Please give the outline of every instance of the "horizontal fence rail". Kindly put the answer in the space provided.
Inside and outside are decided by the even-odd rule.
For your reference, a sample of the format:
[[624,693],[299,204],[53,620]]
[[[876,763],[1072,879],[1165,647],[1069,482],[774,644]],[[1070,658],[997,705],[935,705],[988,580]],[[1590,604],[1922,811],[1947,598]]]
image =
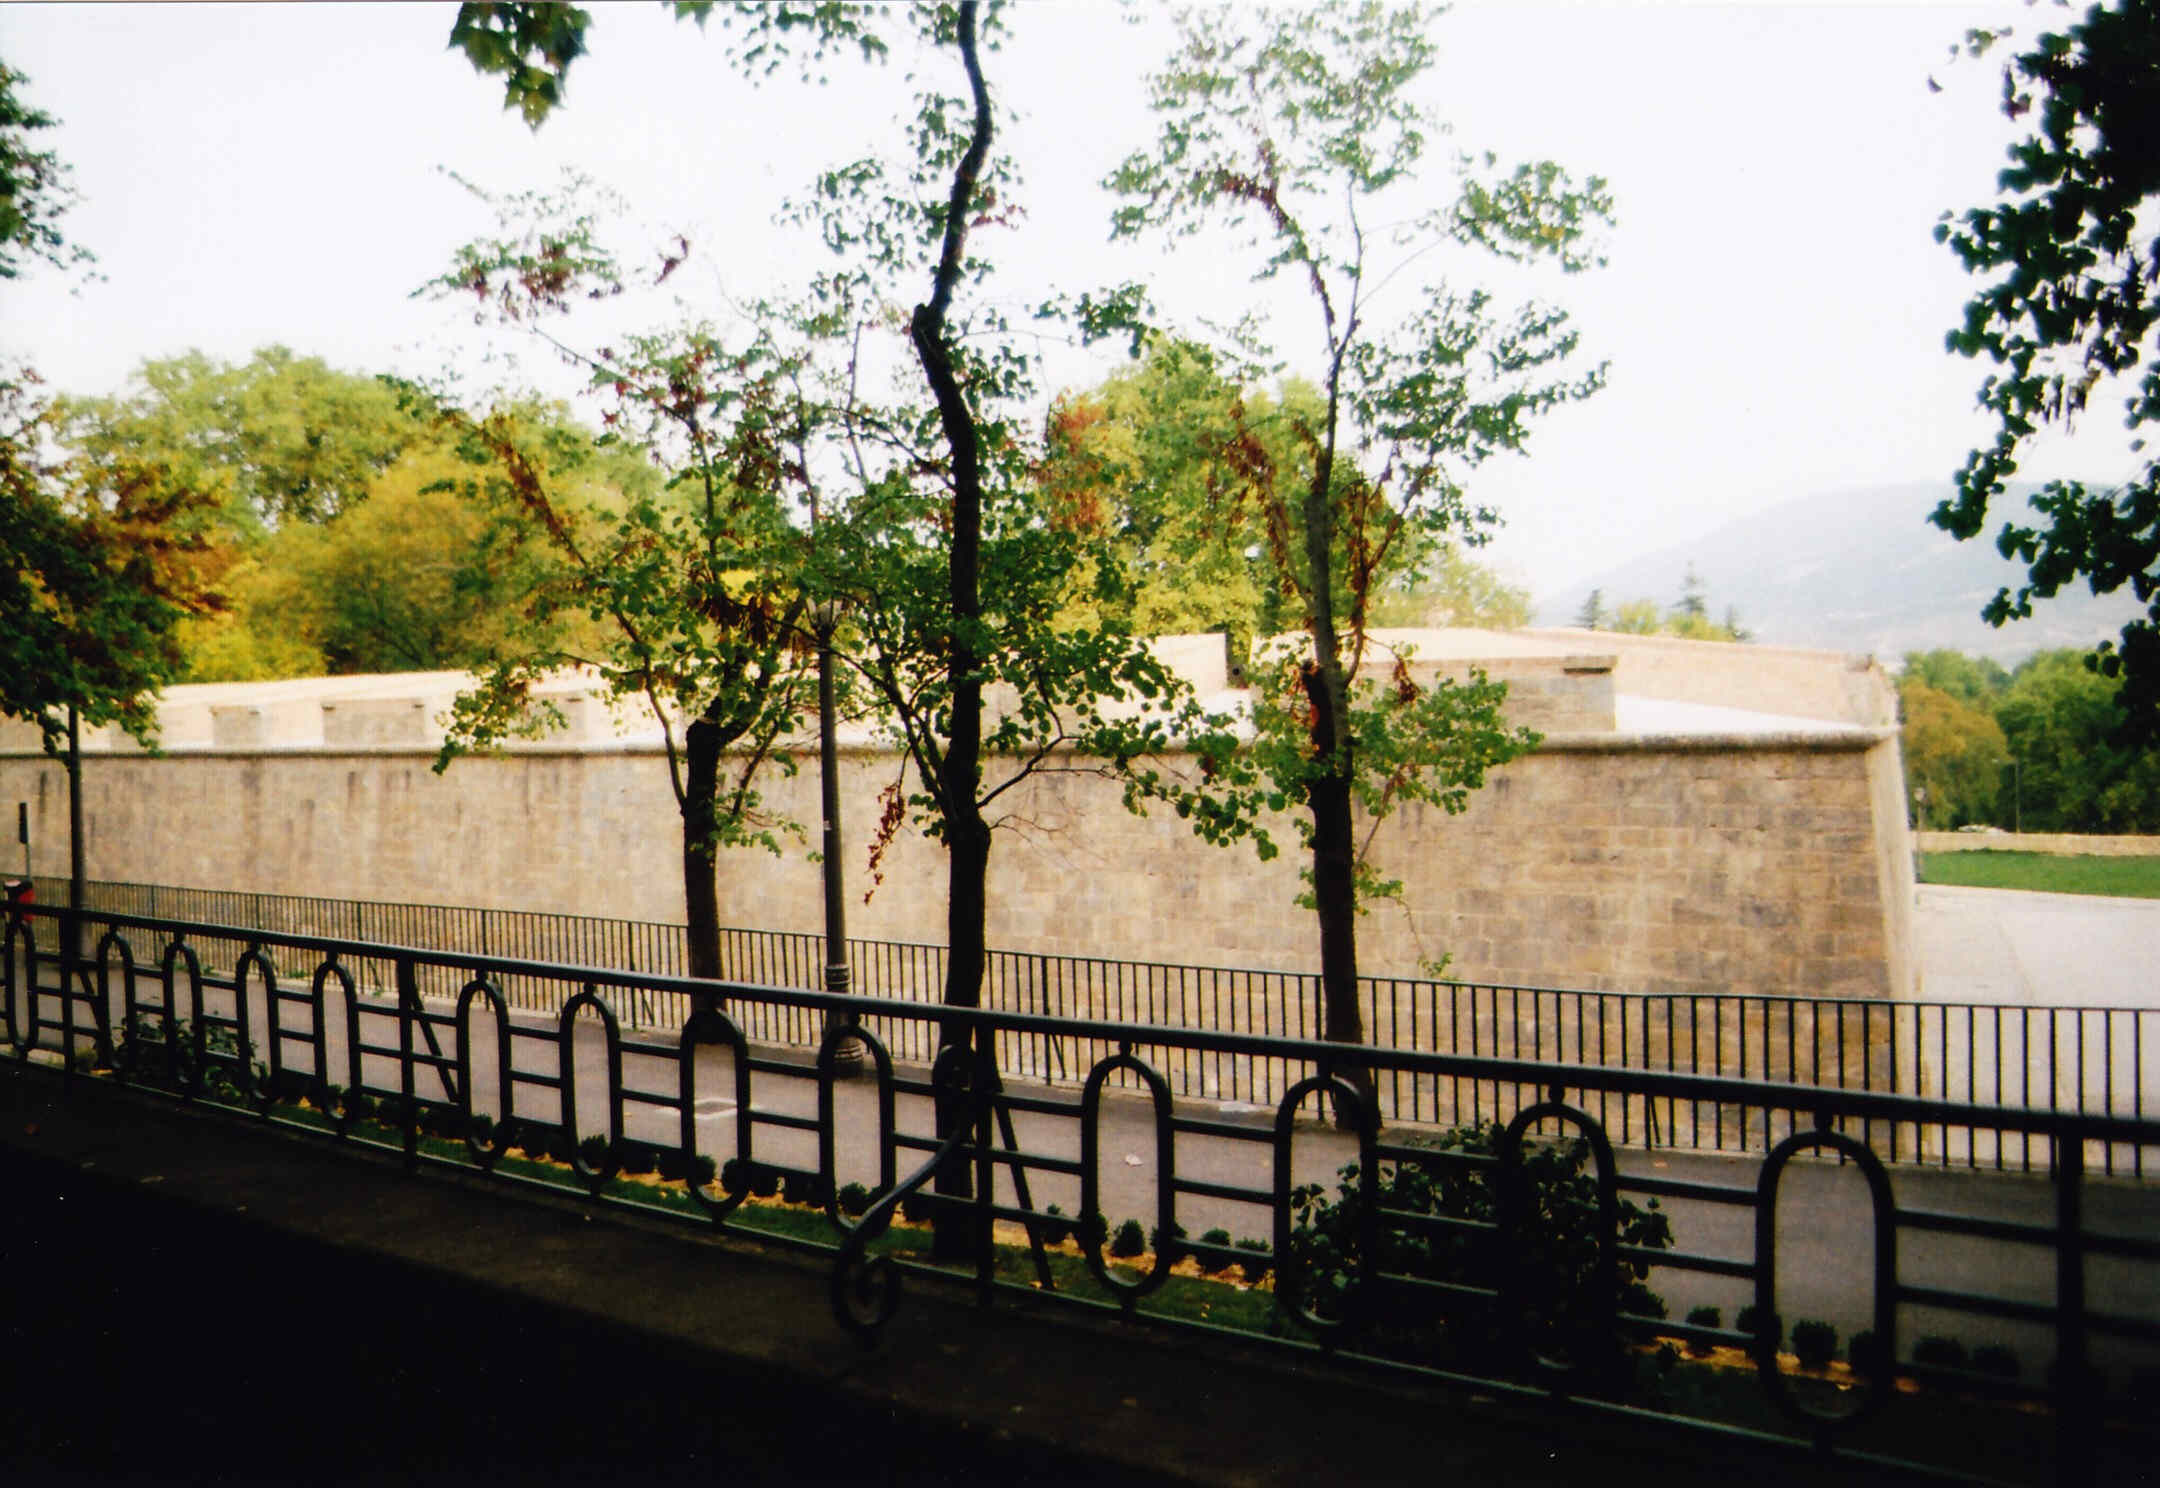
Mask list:
[[[1266,1309],[1266,1324],[1237,1325],[1254,1345],[1321,1351],[1416,1377],[1624,1411],[1856,1461],[1952,1454],[1946,1472],[2082,1484],[2105,1479],[2154,1449],[2136,1393],[2160,1370],[2160,1240],[2141,1186],[2092,1184],[2097,1154],[2160,1152],[2160,1123],[1764,1080],[1340,1045],[1269,1035],[902,1002],[129,915],[84,911],[75,938],[58,910],[40,905],[8,916],[0,949],[0,1019],[17,1079],[99,1080],[325,1140],[389,1145],[412,1167],[450,1167],[748,1232],[772,1229],[763,1195],[793,1195],[829,1257],[836,1324],[872,1339],[902,1303],[903,1278],[970,1278],[988,1301],[1001,1283],[1171,1326],[1222,1328],[1240,1296]],[[1707,1172],[1618,1161],[1615,1112],[1720,1109],[1773,1144]],[[1983,1133],[2052,1153],[2053,1182],[1889,1166],[1879,1154],[1913,1150],[1924,1131]],[[1475,1132],[1384,1137],[1373,1089],[1458,1082],[1495,1093]],[[1167,1070],[1237,1058],[1279,1068],[1283,1092],[1246,1121],[1173,1099]],[[1797,1306],[1838,1306],[1865,1325],[1845,1375],[1801,1359]],[[1007,1052],[1050,1045],[1102,1051],[1068,1072],[1079,1091],[1017,1077]],[[825,1028],[814,1057],[757,1047],[746,1027],[763,1016]],[[2015,1338],[2029,1368],[1977,1372],[1932,1345]],[[1689,1374],[1674,1346],[1735,1357],[1754,1412],[1729,1410],[1715,1371]],[[1735,1311],[1670,1317],[1637,1281],[1676,1297],[1722,1294]],[[931,1218],[957,1272],[900,1243],[915,1215]],[[688,1007],[675,1029],[629,1030],[614,1009]],[[670,1196],[618,1181],[633,1162],[676,1175]],[[546,993],[554,1014],[515,1009],[502,990],[514,982]],[[851,1040],[864,1048],[864,1076],[843,1079],[836,1055]],[[1847,1266],[1850,1295],[1821,1293],[1825,1265]],[[943,1042],[928,1072],[894,1053]],[[242,944],[226,971],[204,949]],[[1249,1286],[1205,1280],[1237,1265]]]
[[[2160,1008],[2015,1006],[1731,994],[1694,996],[1511,987],[1404,978],[1360,979],[1367,1041],[1395,1049],[1813,1085],[2134,1118],[2160,1113]],[[537,961],[682,976],[688,967],[681,925],[505,910],[366,902],[113,882],[90,882],[85,905],[99,910]],[[997,1011],[1307,1039],[1320,1036],[1316,974],[991,950],[982,1004]],[[1767,1151],[1774,1134],[1723,1107],[1669,1099],[1611,1100],[1599,1114],[1620,1144],[1731,1152]],[[825,987],[823,937],[802,932],[726,928],[721,933],[721,967],[728,980],[809,990]],[[1382,1080],[1377,1095],[1384,1120],[1442,1126],[1493,1118],[1517,1098],[1488,1080],[1402,1074]],[[1266,1108],[1287,1089],[1288,1066],[1260,1056],[1193,1051],[1161,1071],[1176,1096]],[[848,942],[856,994],[927,1005],[942,997],[945,947],[857,938]],[[2027,1171],[2045,1170],[2048,1150],[2017,1135],[1941,1128],[1899,1128],[1891,1160]],[[1010,1075],[1073,1086],[1111,1046],[1069,1034],[1006,1037],[999,1060]],[[799,1008],[758,1005],[741,1014],[752,1041],[813,1047],[822,1021]],[[690,1009],[679,993],[622,993],[614,1011],[631,1028],[677,1028]],[[895,1057],[926,1064],[934,1054],[934,1026],[905,1021],[879,1025]],[[502,994],[513,1007],[558,1012],[560,985],[515,975],[502,978]],[[451,999],[459,992],[449,971],[420,967],[422,996]],[[2144,1176],[2142,1153],[2101,1153],[2102,1170]]]

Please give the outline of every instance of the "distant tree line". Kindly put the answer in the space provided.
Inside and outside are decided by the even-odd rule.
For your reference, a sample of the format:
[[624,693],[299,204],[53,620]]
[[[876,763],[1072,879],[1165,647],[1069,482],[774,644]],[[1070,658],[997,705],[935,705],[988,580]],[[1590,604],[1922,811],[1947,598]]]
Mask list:
[[1753,633],[1742,626],[1735,607],[1727,605],[1722,621],[1711,619],[1707,585],[1691,564],[1686,571],[1679,599],[1669,608],[1664,608],[1651,598],[1635,598],[1609,608],[1602,589],[1593,587],[1574,619],[1581,628],[1642,635],[1665,634],[1688,639],[1744,643],[1753,639]]
[[1950,830],[1977,824],[2031,832],[2126,834],[2160,832],[2160,762],[2150,752],[2121,744],[2124,705],[2119,682],[2089,669],[2081,652],[2063,649],[2038,653],[2009,671],[1990,660],[1948,650],[1906,654],[1899,682],[1908,795],[1917,825],[1926,830]]

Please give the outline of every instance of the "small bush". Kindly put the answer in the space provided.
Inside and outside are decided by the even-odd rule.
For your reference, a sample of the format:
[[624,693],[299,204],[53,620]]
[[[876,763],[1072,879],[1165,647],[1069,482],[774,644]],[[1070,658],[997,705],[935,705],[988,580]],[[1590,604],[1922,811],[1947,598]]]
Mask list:
[[577,1145],[577,1152],[587,1167],[602,1171],[608,1166],[613,1146],[607,1136],[596,1133],[581,1140]]
[[1955,1339],[1941,1335],[1929,1335],[1918,1340],[1914,1346],[1912,1356],[1914,1363],[1934,1367],[1964,1369],[1968,1363],[1966,1351],[1962,1343]]
[[2021,1372],[2020,1363],[2014,1351],[2003,1345],[1993,1344],[1978,1347],[1971,1353],[1971,1367],[1977,1372],[2011,1380],[2017,1379]]
[[1147,1240],[1145,1229],[1137,1219],[1127,1219],[1118,1226],[1110,1242],[1109,1251],[1112,1256],[1120,1258],[1132,1258],[1141,1255],[1146,1248]]
[[1794,1353],[1802,1368],[1818,1370],[1827,1366],[1836,1356],[1837,1332],[1834,1326],[1820,1320],[1804,1319],[1794,1323],[1791,1333]]
[[1874,1378],[1887,1374],[1890,1362],[1887,1358],[1880,1339],[1871,1329],[1854,1334],[1848,1345],[1848,1357],[1855,1372],[1863,1377]]
[[1059,1205],[1051,1203],[1037,1222],[1037,1233],[1044,1245],[1059,1245],[1071,1236],[1073,1229],[1071,1222],[1065,1217]]
[[717,1169],[715,1159],[705,1155],[698,1155],[695,1160],[692,1173],[692,1186],[700,1188],[710,1187],[716,1181]]
[[1267,1243],[1259,1239],[1248,1237],[1236,1241],[1236,1248],[1247,1255],[1238,1264],[1247,1283],[1258,1283],[1268,1275],[1274,1266]]
[[1173,1222],[1167,1237],[1159,1226],[1148,1232],[1148,1249],[1174,1262],[1185,1252],[1184,1242],[1187,1233],[1182,1225]]
[[488,1143],[495,1130],[495,1123],[492,1117],[484,1113],[476,1113],[471,1117],[468,1128],[470,1136],[474,1141],[484,1145]]
[[933,1195],[927,1190],[918,1190],[903,1197],[900,1208],[903,1218],[914,1223],[929,1223],[936,1213],[936,1203]]
[[788,1204],[809,1205],[817,1203],[818,1182],[814,1174],[792,1172],[783,1176],[781,1188],[783,1198]]
[[633,1177],[653,1173],[657,1166],[657,1154],[653,1145],[643,1142],[626,1140],[619,1146],[618,1155],[619,1172]]
[[837,1194],[837,1204],[841,1212],[848,1217],[855,1218],[864,1214],[873,1202],[873,1196],[866,1186],[858,1182],[850,1182],[842,1187]]
[[[1226,1256],[1203,1250],[1195,1252],[1195,1258],[1202,1271],[1212,1275],[1227,1269],[1234,1262]],[[1204,1232],[1199,1238],[1201,1245],[1221,1248],[1227,1250],[1232,1244],[1228,1230],[1218,1227]]]
[[688,1171],[687,1155],[680,1149],[671,1147],[654,1148],[657,1173],[664,1182],[682,1182]]
[[1775,1349],[1782,1342],[1783,1334],[1782,1325],[1774,1314],[1766,1317],[1755,1305],[1750,1304],[1741,1308],[1736,1315],[1735,1328],[1752,1339],[1760,1340],[1768,1348]]
[[[1720,1330],[1723,1326],[1722,1311],[1715,1306],[1698,1306],[1687,1313],[1685,1321],[1692,1326]],[[1710,1342],[1690,1339],[1686,1344],[1686,1352],[1693,1357],[1708,1357],[1715,1347]]]
[[1674,1348],[1670,1341],[1661,1341],[1655,1353],[1656,1368],[1661,1375],[1670,1373],[1677,1366],[1680,1356],[1679,1351]]
[[1108,1240],[1110,1232],[1107,1220],[1099,1211],[1090,1211],[1082,1215],[1076,1226],[1076,1237],[1083,1248],[1099,1248]]

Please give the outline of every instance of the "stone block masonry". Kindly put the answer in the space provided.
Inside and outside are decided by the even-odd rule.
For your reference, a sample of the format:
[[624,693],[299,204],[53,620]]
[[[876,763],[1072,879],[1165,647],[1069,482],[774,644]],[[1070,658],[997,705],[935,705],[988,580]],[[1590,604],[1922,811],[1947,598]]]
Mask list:
[[[1562,734],[1494,775],[1460,818],[1413,806],[1383,827],[1374,847],[1380,867],[1406,884],[1401,901],[1374,904],[1359,927],[1366,972],[1411,975],[1445,955],[1450,977],[1467,981],[1670,994],[1899,996],[1909,992],[1911,885],[1894,736],[1851,730],[1748,738]],[[521,751],[431,770],[431,748],[391,745],[90,755],[84,761],[91,878],[680,921],[679,819],[659,751],[635,746]],[[1113,782],[1073,772],[1044,777],[1011,798],[991,865],[990,944],[1019,951],[1308,970],[1318,962],[1313,919],[1293,903],[1301,887],[1295,821],[1268,823],[1282,856],[1262,864],[1250,848],[1212,849],[1169,813],[1127,814]],[[851,931],[868,938],[943,941],[946,867],[937,844],[909,832],[893,845],[873,886],[865,841],[898,763],[888,752],[857,747],[843,754]],[[722,855],[720,901],[728,923],[813,932],[821,926],[819,870],[805,842],[778,856],[751,850]],[[0,754],[0,800],[29,802],[38,875],[65,876],[66,782],[54,761]],[[817,784],[813,765],[769,788],[771,805],[816,833]]]

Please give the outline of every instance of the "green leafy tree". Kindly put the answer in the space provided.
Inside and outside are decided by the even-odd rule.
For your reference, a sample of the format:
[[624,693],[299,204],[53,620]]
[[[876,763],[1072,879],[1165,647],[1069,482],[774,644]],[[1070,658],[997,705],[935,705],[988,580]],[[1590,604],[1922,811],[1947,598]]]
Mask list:
[[18,90],[29,81],[25,75],[0,62],[0,278],[15,279],[34,262],[72,272],[84,269],[95,259],[86,248],[68,241],[59,229],[59,220],[77,201],[69,167],[55,152],[35,149],[34,132],[54,127],[56,119],[25,101]]
[[1602,588],[1592,588],[1575,618],[1575,623],[1580,627],[1593,630],[1610,627],[1612,617],[1606,609]]
[[[2126,425],[2137,431],[2160,418],[2160,368],[2152,360],[2160,300],[2154,291],[2155,197],[2160,194],[2160,2],[2117,0],[2092,6],[2080,19],[2008,60],[2003,73],[2003,110],[2030,130],[2010,147],[1996,202],[1944,220],[1936,232],[1972,273],[1988,278],[1946,340],[1951,352],[1993,363],[1978,396],[1996,424],[1993,442],[1972,452],[1957,478],[1957,493],[1933,512],[1932,521],[1964,540],[1980,534],[2006,491],[2026,442],[2046,426],[2071,427],[2103,389],[2121,390]],[[2130,736],[2150,739],[2160,728],[2160,460],[2144,456],[2120,483],[2051,482],[2030,499],[2032,514],[2003,514],[1995,546],[2028,567],[2025,584],[1998,592],[1982,613],[1994,625],[2031,614],[2033,604],[2080,578],[2101,595],[2129,587],[2149,610],[2096,652],[2098,669],[2123,681],[2123,721]]]
[[[1154,795],[1187,799],[1177,781],[1140,763],[1170,736],[1158,708],[1147,719],[1102,707],[1119,696],[1159,704],[1177,692],[1174,681],[1119,624],[1065,627],[1052,623],[1077,561],[1077,534],[1040,520],[1031,475],[1040,462],[1032,369],[1000,311],[969,301],[991,266],[971,246],[976,228],[1001,221],[1014,183],[1010,163],[992,148],[996,126],[976,4],[895,9],[802,5],[683,8],[728,23],[730,64],[758,80],[799,59],[806,76],[840,50],[879,60],[901,45],[923,59],[923,85],[901,160],[870,156],[823,173],[791,215],[815,229],[836,260],[792,309],[756,311],[778,373],[769,416],[787,424],[795,458],[729,467],[738,491],[747,471],[797,483],[805,495],[837,469],[849,498],[798,564],[785,564],[786,542],[746,544],[762,556],[760,612],[845,597],[851,660],[908,761],[889,797],[888,830],[910,811],[945,845],[950,865],[946,1002],[967,1007],[980,1001],[991,833],[1019,781],[1044,768],[1102,768],[1124,777],[1136,803]],[[466,5],[453,35],[478,65],[506,76],[509,101],[537,122],[561,98],[561,72],[583,47],[557,29],[570,10],[524,5]],[[901,325],[917,382],[879,391],[859,355],[864,336]],[[560,242],[517,270],[520,293],[544,300],[578,278],[580,245]],[[1081,298],[1072,310],[1090,333],[1118,323],[1128,297]],[[769,439],[763,413],[732,415],[731,429]],[[800,610],[767,627],[761,634],[799,633]],[[957,73],[965,91],[943,92],[931,79]],[[725,395],[754,410],[761,402],[739,387]],[[1096,565],[1107,584],[1116,565]]]
[[177,535],[199,494],[173,484],[162,469],[97,467],[49,455],[56,415],[31,374],[16,370],[0,378],[0,713],[40,725],[48,752],[58,753],[70,712],[86,725],[116,724],[147,745],[156,742],[155,691],[175,676],[183,662],[173,629],[184,616],[215,602],[201,566],[202,543]]
[[233,538],[248,538],[290,522],[324,522],[365,497],[370,486],[409,451],[443,441],[383,383],[275,345],[259,349],[247,363],[236,367],[196,352],[145,362],[120,397],[67,399],[63,406],[66,443],[93,460],[159,461],[195,489],[217,496],[217,511]]
[[1936,649],[1923,653],[1910,651],[1902,658],[1899,683],[1920,683],[1975,707],[1991,709],[2011,679],[2001,665],[1988,658],[1970,656],[1951,649]]
[[2011,749],[2002,730],[1985,708],[1935,686],[1908,671],[1899,681],[1902,727],[1902,747],[1908,790],[1915,802],[1918,822],[1923,829],[1946,830],[1970,824],[1995,822]]
[[[481,509],[512,507],[535,527],[555,562],[538,574],[531,600],[494,641],[478,687],[457,699],[438,770],[462,753],[559,725],[559,712],[532,700],[534,684],[564,666],[590,667],[611,699],[642,699],[659,720],[682,829],[682,865],[690,975],[720,977],[717,853],[725,847],[760,846],[775,852],[802,827],[766,807],[762,790],[772,770],[794,771],[788,742],[812,696],[806,618],[813,597],[802,583],[803,536],[790,519],[790,499],[808,467],[800,457],[805,418],[793,387],[799,367],[762,334],[730,343],[702,324],[630,336],[588,351],[574,347],[553,326],[579,302],[621,294],[633,272],[599,241],[597,221],[574,193],[564,200],[531,196],[498,203],[506,233],[465,245],[431,293],[474,297],[485,315],[541,335],[587,374],[604,403],[605,444],[499,410],[483,416],[440,407],[481,486]],[[623,440],[666,464],[666,483],[629,481],[629,492],[592,476]],[[654,274],[673,272],[664,254]]]
[[[1246,499],[1261,505],[1277,584],[1295,599],[1303,638],[1276,651],[1263,671],[1254,755],[1272,806],[1298,808],[1320,932],[1325,1034],[1361,1042],[1355,928],[1360,895],[1387,890],[1357,839],[1358,810],[1376,822],[1404,799],[1460,810],[1485,773],[1534,741],[1498,722],[1503,689],[1478,678],[1422,684],[1366,651],[1369,611],[1393,561],[1418,540],[1462,540],[1492,516],[1470,503],[1462,482],[1487,457],[1521,449],[1536,415],[1598,389],[1603,370],[1568,371],[1576,340],[1562,313],[1537,305],[1502,314],[1487,293],[1430,281],[1413,291],[1383,255],[1441,248],[1578,270],[1596,261],[1589,234],[1610,212],[1602,182],[1579,187],[1546,162],[1498,172],[1492,159],[1466,160],[1456,194],[1434,207],[1411,196],[1433,126],[1407,90],[1431,62],[1430,17],[1418,8],[1364,4],[1289,14],[1240,9],[1182,15],[1179,51],[1150,81],[1159,138],[1120,166],[1110,184],[1125,197],[1114,232],[1179,237],[1226,229],[1262,281],[1286,275],[1308,293],[1315,324],[1309,352],[1321,371],[1310,411],[1283,404],[1266,420],[1250,415],[1223,462]],[[1293,435],[1296,463],[1278,471],[1270,452],[1275,421]]]
[[2124,742],[2123,686],[2084,666],[2077,651],[2049,651],[2029,659],[2016,670],[1994,711],[2011,757],[2020,763],[2023,826],[2026,830],[2083,833],[2149,833],[2160,829],[2160,756]]
[[1533,604],[1528,590],[1506,581],[1499,573],[1470,557],[1461,543],[1436,540],[1421,533],[1408,546],[1416,555],[1399,573],[1381,584],[1370,603],[1369,620],[1376,626],[1457,627],[1503,630],[1519,629],[1529,624]]

